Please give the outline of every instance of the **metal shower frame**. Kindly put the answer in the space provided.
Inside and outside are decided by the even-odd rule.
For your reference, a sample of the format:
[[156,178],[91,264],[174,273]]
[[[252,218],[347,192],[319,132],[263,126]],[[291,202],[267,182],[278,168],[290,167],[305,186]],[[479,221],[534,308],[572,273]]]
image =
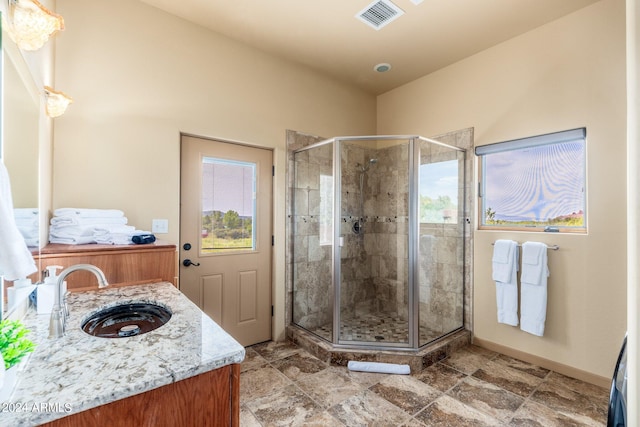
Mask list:
[[[375,350],[389,350],[416,351],[420,349],[419,334],[419,299],[417,295],[418,260],[419,208],[419,197],[417,193],[419,186],[419,177],[416,172],[419,168],[420,154],[418,141],[423,141],[463,153],[463,165],[466,162],[466,149],[454,146],[429,138],[418,135],[369,135],[367,136],[341,136],[329,138],[293,151],[293,154],[333,143],[333,182],[332,187],[333,205],[332,268],[332,280],[334,291],[334,296],[331,302],[333,315],[332,336],[331,344],[335,348],[363,348]],[[408,342],[406,346],[398,343],[385,343],[377,342],[373,345],[366,341],[346,341],[340,342],[340,304],[341,284],[339,279],[341,270],[340,259],[341,238],[340,234],[341,208],[342,198],[336,187],[342,180],[340,149],[343,142],[352,141],[379,141],[382,140],[407,140],[409,144],[409,186],[408,215],[409,219],[408,236],[408,298],[409,302],[408,311]],[[462,211],[466,212],[466,195],[463,199]],[[463,167],[463,182],[466,181],[464,165]],[[462,227],[467,227],[463,221]],[[463,278],[465,274],[463,265]]]

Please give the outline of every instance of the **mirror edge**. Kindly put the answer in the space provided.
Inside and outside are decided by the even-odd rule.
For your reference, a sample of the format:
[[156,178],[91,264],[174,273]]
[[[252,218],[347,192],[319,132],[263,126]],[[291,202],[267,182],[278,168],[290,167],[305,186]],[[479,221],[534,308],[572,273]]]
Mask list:
[[[0,50],[2,54],[0,58],[0,84],[4,85],[4,71],[6,66],[5,61],[10,61],[15,67],[30,97],[38,109],[39,120],[38,127],[38,190],[38,212],[39,246],[32,251],[38,270],[31,276],[34,283],[41,281],[41,273],[40,252],[42,248],[48,241],[48,214],[52,198],[50,193],[42,192],[43,188],[50,188],[52,171],[50,166],[46,168],[47,162],[51,164],[52,154],[52,127],[50,119],[44,114],[44,93],[39,89],[44,87],[44,78],[37,72],[40,68],[46,75],[46,70],[51,69],[52,59],[52,51],[48,49],[33,53],[22,51],[8,36],[2,24],[0,24]],[[15,307],[9,310],[4,310],[5,294],[3,281],[0,281],[0,320],[4,318],[12,318],[19,314],[19,307]],[[0,16],[6,16],[6,6],[3,2],[0,6]],[[2,151],[3,143],[0,133],[0,158],[2,158]],[[0,115],[4,114],[5,104],[1,102]],[[46,154],[46,159],[43,159],[43,154]],[[44,66],[48,63],[49,67]]]

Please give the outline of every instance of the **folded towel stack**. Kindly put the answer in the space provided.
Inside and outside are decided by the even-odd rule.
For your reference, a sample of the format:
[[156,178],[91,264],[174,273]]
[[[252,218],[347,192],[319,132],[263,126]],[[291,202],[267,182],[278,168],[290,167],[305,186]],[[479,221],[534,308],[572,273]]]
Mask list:
[[106,244],[133,244],[132,237],[141,234],[148,234],[148,231],[138,230],[133,226],[127,225],[128,221],[123,211],[112,209],[88,209],[63,208],[55,210],[50,223],[49,241],[53,243],[70,244],[87,244],[91,243]]
[[14,209],[14,216],[16,224],[28,247],[39,247],[39,212],[38,208],[23,208],[17,209]]

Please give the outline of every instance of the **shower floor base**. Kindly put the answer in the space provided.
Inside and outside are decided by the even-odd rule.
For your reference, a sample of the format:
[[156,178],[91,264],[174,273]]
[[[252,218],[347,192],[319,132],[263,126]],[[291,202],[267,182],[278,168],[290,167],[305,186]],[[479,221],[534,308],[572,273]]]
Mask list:
[[[346,341],[355,341],[371,343],[398,344],[406,344],[409,334],[407,321],[390,315],[370,314],[362,313],[356,318],[345,319],[341,322],[340,339]],[[424,328],[420,328],[420,332],[419,343],[428,343],[438,338],[442,333],[430,330]],[[310,331],[328,341],[332,341],[332,329],[331,325],[326,325]]]
[[465,329],[460,329],[432,342],[418,350],[393,350],[346,348],[337,348],[317,335],[295,325],[288,325],[287,330],[287,337],[292,341],[326,363],[339,366],[346,366],[350,360],[403,364],[408,364],[413,372],[419,372],[435,363],[448,357],[452,352],[469,344],[471,340],[471,332]]

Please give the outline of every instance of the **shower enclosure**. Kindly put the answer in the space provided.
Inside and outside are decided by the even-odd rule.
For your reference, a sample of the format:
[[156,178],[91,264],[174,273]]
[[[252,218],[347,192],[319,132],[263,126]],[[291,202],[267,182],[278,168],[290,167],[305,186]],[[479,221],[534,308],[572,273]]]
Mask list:
[[391,349],[416,349],[463,327],[464,320],[465,150],[420,136],[364,136],[331,138],[296,150],[293,155],[293,189],[291,210],[292,248],[293,323],[337,346]]

